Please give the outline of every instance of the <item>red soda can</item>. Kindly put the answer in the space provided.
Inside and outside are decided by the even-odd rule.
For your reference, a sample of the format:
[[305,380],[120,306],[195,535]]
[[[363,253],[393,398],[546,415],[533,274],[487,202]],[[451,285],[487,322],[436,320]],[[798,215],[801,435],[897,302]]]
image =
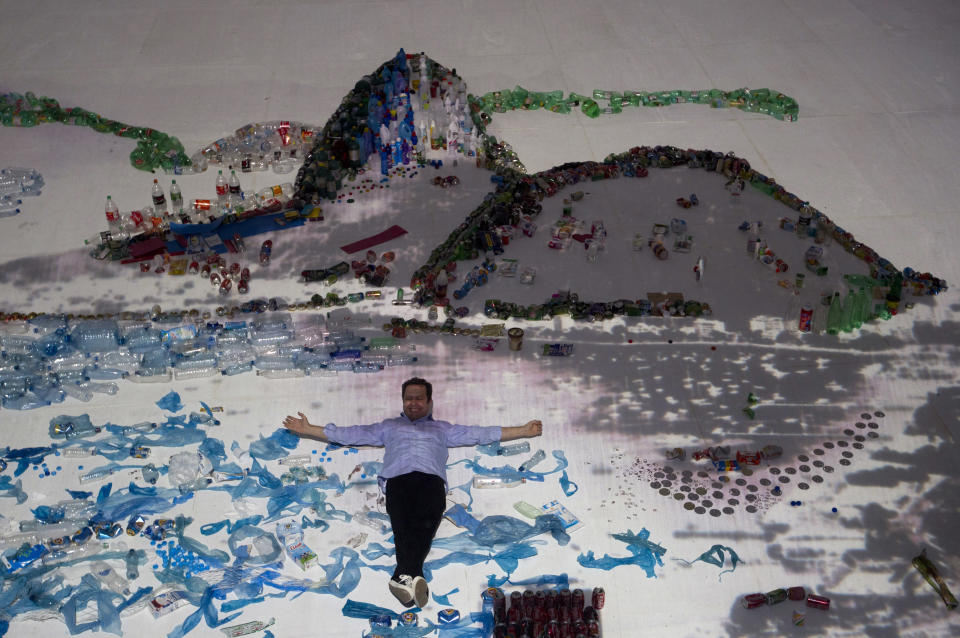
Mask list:
[[811,332],[812,324],[813,308],[808,305],[805,305],[801,308],[798,326],[799,331],[804,332]]
[[589,605],[584,607],[582,617],[584,621],[588,623],[589,621],[598,619],[598,614],[595,608]]
[[559,596],[558,592],[555,590],[549,590],[547,593],[547,598],[546,600],[547,604],[547,608],[554,608],[554,609],[558,606]]
[[241,271],[240,276],[241,280],[249,281],[250,277],[250,271],[248,267],[244,267]]
[[569,621],[565,621],[560,623],[560,628],[561,638],[573,638],[573,629],[572,625]]
[[517,607],[518,609],[523,607],[523,595],[520,591],[515,591],[510,593],[510,607],[512,608]]
[[751,609],[766,605],[767,600],[765,595],[761,593],[756,593],[747,595],[742,598],[741,602],[744,608]]
[[145,273],[149,272],[151,268],[151,262],[147,261],[142,261],[144,262],[140,262],[140,270]]
[[559,600],[561,608],[565,608],[569,609],[572,601],[572,592],[567,588],[565,588],[560,591]]
[[493,638],[506,638],[507,634],[507,625],[503,623],[499,623],[495,625],[493,633]]
[[787,589],[788,598],[791,600],[796,601],[804,600],[806,596],[805,588],[801,587],[791,587]]
[[575,589],[572,593],[572,608],[578,612],[581,612],[584,605],[584,599],[585,601],[584,593],[582,589]]
[[238,275],[241,271],[241,266],[237,261],[231,264],[229,269],[229,273],[234,276]]
[[208,199],[195,199],[193,202],[193,206],[194,210],[201,211],[209,211],[211,208],[211,201]]
[[200,273],[201,277],[209,279],[209,278],[211,274],[211,268],[209,264],[206,264],[201,268]]
[[594,609],[598,611],[602,609],[605,603],[605,593],[603,587],[594,587],[592,594],[592,605]]
[[820,596],[813,594],[808,594],[806,601],[806,606],[826,611],[829,610],[830,604],[830,599],[826,597]]
[[596,620],[592,620],[587,623],[587,633],[589,637],[594,638],[599,638],[601,635],[599,622]]
[[548,606],[546,609],[546,613],[548,621],[556,621],[558,618],[558,608],[555,606]]
[[507,614],[507,622],[514,622],[520,620],[521,616],[521,606],[512,603],[508,609]]
[[560,638],[560,629],[559,625],[556,620],[550,620],[546,626],[545,630],[545,634],[547,638]]
[[569,623],[572,619],[571,608],[568,606],[560,606],[558,618],[561,623]]
[[543,633],[545,628],[543,620],[535,620],[533,623],[533,631],[530,635],[540,637]]

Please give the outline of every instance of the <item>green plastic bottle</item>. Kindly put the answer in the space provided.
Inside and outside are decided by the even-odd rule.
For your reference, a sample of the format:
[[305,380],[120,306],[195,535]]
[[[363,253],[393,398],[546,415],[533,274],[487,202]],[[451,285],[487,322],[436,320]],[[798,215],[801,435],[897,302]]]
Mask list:
[[839,292],[834,292],[834,294],[829,307],[827,319],[827,332],[831,335],[836,335],[841,331],[842,313],[842,305]]

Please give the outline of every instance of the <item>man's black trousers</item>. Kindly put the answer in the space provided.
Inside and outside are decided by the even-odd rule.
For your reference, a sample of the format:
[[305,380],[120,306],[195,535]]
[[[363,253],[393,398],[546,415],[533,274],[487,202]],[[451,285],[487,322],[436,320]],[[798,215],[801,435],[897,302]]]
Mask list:
[[386,509],[391,521],[396,551],[397,566],[393,576],[394,580],[404,574],[414,577],[423,575],[422,568],[431,546],[432,541],[441,521],[446,506],[446,487],[442,478],[435,475],[415,471],[386,480]]

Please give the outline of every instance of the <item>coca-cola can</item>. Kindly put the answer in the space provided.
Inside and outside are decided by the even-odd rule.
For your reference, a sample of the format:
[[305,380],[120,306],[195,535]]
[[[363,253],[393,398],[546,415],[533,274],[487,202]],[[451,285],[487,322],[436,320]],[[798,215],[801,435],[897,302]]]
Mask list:
[[808,594],[806,601],[806,606],[826,611],[829,610],[830,604],[830,599],[826,597],[820,596],[813,594]]
[[741,602],[744,608],[751,609],[766,605],[767,601],[766,596],[761,593],[756,593],[747,595],[742,598]]
[[572,605],[574,610],[582,611],[584,604],[585,598],[584,593],[582,589],[575,589],[572,594]]
[[592,594],[592,605],[594,609],[598,611],[602,609],[605,603],[605,593],[603,587],[594,587]]

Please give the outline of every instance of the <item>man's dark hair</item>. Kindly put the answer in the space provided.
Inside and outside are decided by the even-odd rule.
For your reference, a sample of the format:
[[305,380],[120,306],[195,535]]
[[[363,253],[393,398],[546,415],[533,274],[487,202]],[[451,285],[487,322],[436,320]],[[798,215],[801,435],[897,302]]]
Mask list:
[[426,390],[426,396],[428,401],[432,401],[432,387],[431,383],[422,378],[415,377],[410,379],[409,379],[402,384],[401,396],[404,397],[406,388],[411,385],[424,386]]

